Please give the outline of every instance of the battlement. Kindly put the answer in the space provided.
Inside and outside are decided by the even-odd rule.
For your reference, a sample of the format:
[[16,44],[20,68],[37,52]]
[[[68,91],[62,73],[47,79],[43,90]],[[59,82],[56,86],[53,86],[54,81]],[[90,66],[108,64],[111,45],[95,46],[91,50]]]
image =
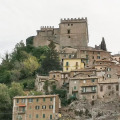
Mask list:
[[43,31],[48,30],[53,30],[54,28],[54,26],[41,26],[41,28],[39,28]]
[[87,17],[83,18],[84,17],[80,18],[67,18],[61,19],[61,23],[72,22],[85,22],[86,21],[87,23]]

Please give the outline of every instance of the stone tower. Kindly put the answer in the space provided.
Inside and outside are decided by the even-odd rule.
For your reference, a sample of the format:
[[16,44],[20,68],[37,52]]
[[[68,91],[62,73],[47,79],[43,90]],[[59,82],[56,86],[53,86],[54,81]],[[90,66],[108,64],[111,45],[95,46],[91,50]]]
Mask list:
[[72,19],[61,19],[59,26],[59,28],[50,27],[49,25],[49,27],[45,26],[40,28],[42,29],[38,30],[37,31],[37,35],[34,37],[33,44],[35,47],[47,45],[49,44],[51,40],[54,42],[57,48],[57,50],[59,50],[65,47],[81,48],[86,47],[87,47],[89,39],[88,41],[88,31],[87,18],[83,18],[79,19],[81,18],[76,19],[75,17],[75,19],[71,18]]
[[75,17],[75,19],[71,18],[72,19],[61,19],[61,21],[59,25],[60,33],[60,47],[70,46],[71,47],[76,48],[87,47],[88,43],[89,39],[88,41],[88,31],[87,18],[83,18],[79,19],[81,18],[76,19]]

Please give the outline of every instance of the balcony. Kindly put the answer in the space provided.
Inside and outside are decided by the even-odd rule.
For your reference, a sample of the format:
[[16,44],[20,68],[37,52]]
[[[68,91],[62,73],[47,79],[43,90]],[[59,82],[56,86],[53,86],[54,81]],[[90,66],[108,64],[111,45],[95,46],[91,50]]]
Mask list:
[[18,114],[25,114],[25,110],[20,110],[16,112],[20,113]]
[[81,90],[81,93],[84,94],[95,93],[96,93],[96,90],[90,91],[85,91]]

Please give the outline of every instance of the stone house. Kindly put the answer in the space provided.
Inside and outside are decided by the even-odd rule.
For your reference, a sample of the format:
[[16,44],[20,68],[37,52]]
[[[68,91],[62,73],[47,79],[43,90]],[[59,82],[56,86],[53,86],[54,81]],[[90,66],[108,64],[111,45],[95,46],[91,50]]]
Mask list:
[[13,98],[13,113],[12,120],[39,120],[37,119],[42,120],[49,120],[58,119],[59,115],[59,110],[61,107],[61,105],[60,100],[58,95],[41,95],[37,96],[17,96]]
[[114,99],[119,97],[119,90],[120,92],[119,87],[118,79],[114,79],[110,80],[112,79],[106,79],[108,80],[103,80],[98,82],[98,98],[104,100],[105,102],[105,100],[109,101],[114,100]]
[[51,92],[52,90],[52,86],[55,85],[56,85],[57,88],[59,88],[59,84],[58,80],[54,79],[51,78],[50,80],[49,76],[38,76],[38,74],[35,80],[35,87],[37,91],[42,91],[40,92],[45,93],[44,86],[46,81],[48,81],[48,91]]
[[79,99],[83,99],[84,98],[90,100],[90,101],[98,99],[97,98],[97,91],[98,77],[94,76],[90,77],[84,77],[70,78],[69,85],[69,95],[67,96],[74,96]]
[[96,60],[110,60],[111,56],[111,52],[100,50],[99,50],[92,48],[88,47],[87,49],[78,49],[77,52],[77,58],[81,58],[83,60],[81,61],[85,63],[85,67],[89,67],[87,66],[92,67],[93,66]]

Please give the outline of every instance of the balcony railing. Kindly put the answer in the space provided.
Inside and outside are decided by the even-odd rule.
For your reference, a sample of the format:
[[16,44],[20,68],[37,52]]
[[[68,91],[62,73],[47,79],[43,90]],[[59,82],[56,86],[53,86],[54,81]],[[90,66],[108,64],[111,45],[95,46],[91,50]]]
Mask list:
[[25,114],[25,110],[20,110],[16,112],[20,113],[18,114]]
[[81,93],[83,94],[92,93],[96,93],[96,90],[90,91],[83,91],[82,89]]

